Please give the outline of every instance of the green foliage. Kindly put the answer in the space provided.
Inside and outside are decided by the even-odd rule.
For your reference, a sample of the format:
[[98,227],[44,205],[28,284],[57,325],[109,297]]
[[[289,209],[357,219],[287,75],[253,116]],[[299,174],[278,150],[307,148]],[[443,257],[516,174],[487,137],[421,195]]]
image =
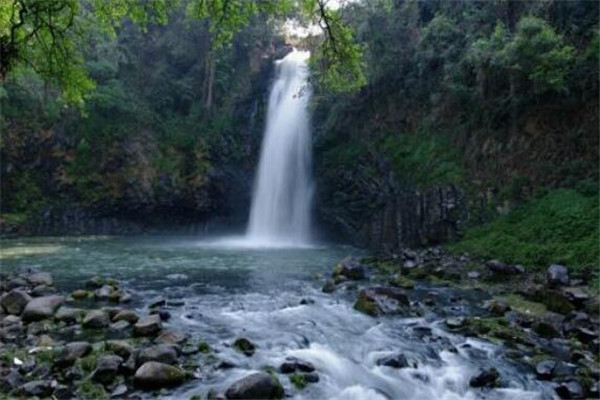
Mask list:
[[506,46],[503,56],[505,57],[508,68],[517,70],[525,74],[530,80],[544,88],[559,90],[564,89],[566,82],[566,78],[574,57],[575,49],[571,46],[565,45],[562,37],[555,32],[548,22],[536,17],[524,17],[519,21],[516,34]]
[[102,385],[93,382],[89,379],[85,379],[79,383],[77,391],[81,398],[85,400],[107,400],[111,397],[106,391]]
[[588,197],[573,190],[562,189],[552,191],[542,198],[530,202],[513,210],[509,214],[500,217],[486,225],[469,229],[462,240],[449,246],[452,251],[467,252],[480,257],[497,258],[510,263],[520,263],[529,267],[542,269],[555,262],[563,263],[572,268],[592,267],[597,269],[600,264],[598,245],[600,239],[598,221],[598,196]]
[[423,132],[417,135],[405,134],[388,136],[383,143],[382,153],[388,157],[396,174],[402,181],[418,187],[448,184],[461,184],[464,179],[464,171],[457,153],[453,149],[448,139]]

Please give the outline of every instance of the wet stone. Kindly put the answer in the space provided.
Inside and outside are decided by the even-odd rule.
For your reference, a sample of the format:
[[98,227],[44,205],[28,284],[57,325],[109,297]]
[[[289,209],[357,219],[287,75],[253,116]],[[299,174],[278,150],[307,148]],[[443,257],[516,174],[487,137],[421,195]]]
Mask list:
[[18,289],[14,289],[2,296],[0,300],[0,304],[8,314],[16,315],[20,315],[23,311],[25,307],[32,299],[26,292]]
[[469,381],[469,385],[472,387],[479,388],[486,387],[491,388],[498,387],[500,382],[500,374],[495,368],[491,368],[480,371],[480,373],[472,377]]
[[552,378],[554,371],[556,367],[556,362],[552,360],[544,360],[536,365],[536,376],[541,380],[549,380]]
[[263,372],[258,373],[254,373],[239,380],[227,389],[225,394],[227,399],[279,399],[283,397],[284,393],[284,389],[275,377]]
[[162,328],[161,318],[157,315],[151,315],[146,317],[141,318],[134,326],[134,334],[137,336],[155,336]]
[[156,297],[149,301],[148,308],[153,308],[162,306],[166,305],[166,301],[163,296],[160,296]]
[[571,379],[560,383],[555,389],[556,392],[561,399],[585,399],[585,393],[584,389],[582,385],[577,379]]
[[111,383],[117,375],[119,368],[123,361],[121,357],[114,355],[107,355],[99,358],[96,369],[92,374],[92,380],[105,384]]
[[394,354],[396,355],[391,355],[378,360],[377,360],[376,364],[380,366],[385,366],[398,369],[402,368],[406,368],[411,367],[406,357],[402,354]]
[[98,329],[107,327],[110,322],[109,314],[104,311],[100,310],[90,310],[85,316],[83,320],[82,326],[86,328]]

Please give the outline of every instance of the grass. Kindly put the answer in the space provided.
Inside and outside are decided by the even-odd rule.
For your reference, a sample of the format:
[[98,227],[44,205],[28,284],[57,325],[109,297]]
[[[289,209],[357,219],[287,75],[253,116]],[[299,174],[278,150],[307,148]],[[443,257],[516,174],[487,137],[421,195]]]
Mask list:
[[562,263],[573,269],[589,268],[595,271],[600,263],[598,212],[598,196],[586,196],[574,190],[566,189],[559,189],[550,192],[544,196],[521,206],[485,225],[469,229],[461,240],[448,246],[449,250],[456,252],[468,252],[476,256],[487,258],[497,258],[508,263],[522,264],[528,268],[542,270],[552,263]]

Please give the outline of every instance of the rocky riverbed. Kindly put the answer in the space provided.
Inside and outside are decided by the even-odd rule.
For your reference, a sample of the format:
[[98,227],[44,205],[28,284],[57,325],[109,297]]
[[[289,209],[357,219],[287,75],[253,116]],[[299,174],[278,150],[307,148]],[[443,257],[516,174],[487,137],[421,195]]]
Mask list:
[[[151,291],[143,290],[128,279],[115,279],[114,271],[77,282],[54,279],[47,271],[23,267],[2,274],[0,388],[2,397],[105,398],[144,398],[154,396],[181,398],[355,398],[457,398],[454,394],[470,398],[593,398],[598,396],[598,298],[577,275],[562,266],[552,265],[545,274],[526,273],[521,266],[507,265],[498,260],[477,260],[465,255],[456,258],[435,247],[417,251],[407,250],[391,258],[346,257],[330,270],[315,267],[303,288],[287,289],[266,302],[257,294],[225,296],[227,304],[241,304],[224,308],[209,294],[197,296],[174,287]],[[215,317],[237,321],[221,327]],[[347,341],[355,354],[341,352],[345,345],[339,341]],[[185,274],[170,274],[172,281],[184,280]],[[241,327],[231,334],[230,325]],[[461,374],[452,371],[460,366]]]

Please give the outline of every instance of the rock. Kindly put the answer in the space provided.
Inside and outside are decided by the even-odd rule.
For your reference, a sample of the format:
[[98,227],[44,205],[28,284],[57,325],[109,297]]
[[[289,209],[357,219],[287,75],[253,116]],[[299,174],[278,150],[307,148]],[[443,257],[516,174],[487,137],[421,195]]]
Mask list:
[[153,308],[166,305],[166,301],[163,296],[159,296],[154,298],[149,302],[148,308]]
[[110,297],[112,292],[113,291],[111,286],[107,285],[103,285],[102,287],[94,291],[94,296],[96,300],[102,300],[104,301],[109,300]]
[[553,338],[561,336],[560,331],[551,323],[547,321],[537,321],[533,326],[533,331],[542,337],[547,338]]
[[1,320],[0,326],[9,326],[22,323],[21,318],[15,315],[8,315]]
[[32,296],[37,297],[47,296],[56,293],[56,289],[54,287],[45,285],[38,285],[32,289],[31,294]]
[[377,360],[376,364],[380,366],[385,366],[398,369],[402,368],[406,368],[410,367],[409,363],[406,357],[402,354],[393,355],[387,356],[381,359]]
[[71,297],[74,299],[79,300],[87,299],[90,295],[88,291],[80,289],[76,290],[71,293]]
[[589,329],[582,327],[577,327],[575,330],[577,337],[581,342],[586,343],[591,343],[593,340],[598,339],[598,333],[590,329]]
[[82,309],[65,307],[61,307],[54,315],[54,319],[59,322],[62,321],[68,324],[74,324],[78,322],[78,320],[84,312]]
[[255,351],[256,347],[252,342],[245,338],[239,338],[235,340],[234,345],[233,345],[235,349],[241,352],[245,355],[249,357],[253,355]]
[[93,380],[103,384],[108,384],[112,382],[115,378],[123,361],[121,357],[114,355],[107,355],[99,358],[96,369],[93,372],[91,378]]
[[121,332],[126,330],[131,327],[130,323],[124,320],[122,320],[115,323],[113,323],[109,325],[109,329],[114,332]]
[[123,320],[128,322],[132,324],[134,324],[139,320],[139,316],[138,315],[135,311],[126,309],[127,310],[122,310],[117,313],[112,319],[113,322],[117,322]]
[[82,326],[86,328],[98,329],[107,327],[110,322],[109,314],[104,311],[100,310],[90,310],[85,316],[83,320]]
[[95,276],[87,281],[85,286],[89,289],[98,289],[102,287],[105,283],[105,279],[104,278],[99,276]]
[[258,372],[247,376],[241,379],[236,382],[226,390],[225,395],[227,399],[281,399],[284,395],[284,389],[276,378],[264,372]]
[[156,342],[167,344],[175,344],[179,345],[186,341],[188,337],[174,331],[168,330],[164,330],[156,337]]
[[476,271],[469,271],[467,276],[468,276],[469,279],[479,279],[481,275],[480,272]]
[[166,364],[153,361],[150,361],[143,364],[135,373],[134,382],[136,386],[142,389],[157,389],[165,387],[169,387],[177,385],[181,383],[185,380],[185,372],[179,368]]
[[452,318],[448,318],[445,320],[445,324],[448,328],[453,329],[458,329],[465,326],[467,320],[463,317],[450,317]]
[[365,268],[356,258],[352,257],[345,257],[335,268],[333,274],[334,277],[340,275],[345,277],[351,280],[359,280],[365,278]]
[[558,394],[560,398],[565,399],[585,399],[585,394],[584,389],[582,385],[578,380],[574,379],[570,379],[560,383],[555,389],[556,393]]
[[494,300],[490,302],[489,303],[486,308],[492,315],[497,316],[504,316],[505,313],[511,310],[510,306],[503,302],[495,300]]
[[49,380],[36,380],[27,383],[21,386],[18,391],[22,395],[31,397],[35,396],[43,398],[44,397],[48,397],[53,393],[52,382]]
[[554,371],[556,367],[556,362],[552,360],[544,360],[536,365],[536,375],[538,379],[543,380],[550,380],[553,376]]
[[159,316],[162,321],[168,321],[171,317],[171,315],[169,311],[156,309],[152,309],[150,312],[150,315],[159,315]]
[[552,287],[563,286],[569,286],[569,276],[567,268],[565,266],[557,264],[552,264],[548,269],[546,274],[548,285]]
[[86,356],[92,352],[93,348],[91,344],[87,342],[72,342],[64,346],[58,358],[55,363],[55,365],[61,368],[67,367],[71,365],[78,359]]
[[112,352],[116,354],[126,360],[132,354],[134,350],[133,346],[124,340],[108,340],[105,345],[107,350]]
[[121,364],[120,368],[120,372],[124,374],[125,375],[133,375],[136,371],[136,358],[135,353],[132,353],[126,360],[126,361]]
[[37,321],[52,317],[55,311],[64,301],[64,297],[55,295],[47,296],[35,298],[28,302],[23,311],[22,318],[24,322]]
[[592,297],[580,287],[569,287],[562,290],[562,291],[567,299],[577,307],[579,308],[583,307],[584,303]]
[[185,301],[182,299],[168,299],[167,301],[167,305],[173,307],[180,307],[185,305]]
[[281,364],[279,368],[280,372],[286,374],[293,373],[297,371],[308,372],[313,372],[315,369],[312,363],[301,360],[294,357],[287,357],[285,362]]
[[51,274],[50,274],[46,272],[38,272],[40,273],[35,273],[28,276],[27,279],[31,284],[33,286],[43,285],[50,286],[53,284],[53,280]]
[[469,381],[469,386],[477,388],[486,387],[493,388],[499,386],[500,380],[500,375],[498,371],[494,368],[489,368],[491,369],[486,369],[481,371],[478,375],[473,376]]
[[160,317],[157,315],[151,315],[146,317],[141,318],[134,326],[134,334],[137,336],[152,336],[157,334],[162,328],[162,323]]
[[395,313],[403,310],[409,306],[409,300],[402,290],[396,288],[380,286],[382,287],[371,287],[360,290],[358,297],[354,305],[354,309],[372,316],[377,316],[382,314]]
[[157,345],[143,349],[139,353],[135,362],[139,365],[141,365],[149,361],[155,361],[166,364],[177,364],[177,353],[175,349],[171,345],[161,344],[162,345]]
[[76,398],[76,397],[72,390],[68,386],[59,384],[55,386],[52,397],[55,398],[59,400],[68,400]]
[[521,266],[508,265],[503,262],[499,260],[493,259],[495,260],[489,260],[486,264],[487,268],[492,272],[496,274],[503,275],[514,275],[519,274],[524,272]]
[[127,303],[131,302],[132,299],[132,295],[131,294],[126,292],[121,292],[123,293],[120,293],[118,301],[120,302],[118,303]]
[[111,321],[123,310],[123,309],[119,307],[102,307],[102,311],[107,312]]
[[0,378],[0,388],[4,393],[8,393],[12,390],[17,388],[23,384],[23,376],[19,373],[17,369],[13,369],[6,375]]
[[120,384],[111,392],[110,397],[113,398],[118,398],[124,396],[126,393],[127,395],[128,390],[127,386],[124,384]]
[[330,280],[327,280],[323,286],[321,290],[325,293],[332,293],[336,288],[334,281]]
[[315,383],[319,382],[320,379],[318,374],[314,372],[309,372],[311,373],[307,373],[303,374],[305,381],[309,383]]
[[408,259],[410,260],[405,260],[402,266],[405,269],[413,269],[417,267],[418,265],[417,261],[416,261],[412,259]]
[[18,289],[14,289],[2,296],[0,300],[0,304],[8,314],[16,315],[20,315],[23,311],[25,307],[32,299],[26,292]]

